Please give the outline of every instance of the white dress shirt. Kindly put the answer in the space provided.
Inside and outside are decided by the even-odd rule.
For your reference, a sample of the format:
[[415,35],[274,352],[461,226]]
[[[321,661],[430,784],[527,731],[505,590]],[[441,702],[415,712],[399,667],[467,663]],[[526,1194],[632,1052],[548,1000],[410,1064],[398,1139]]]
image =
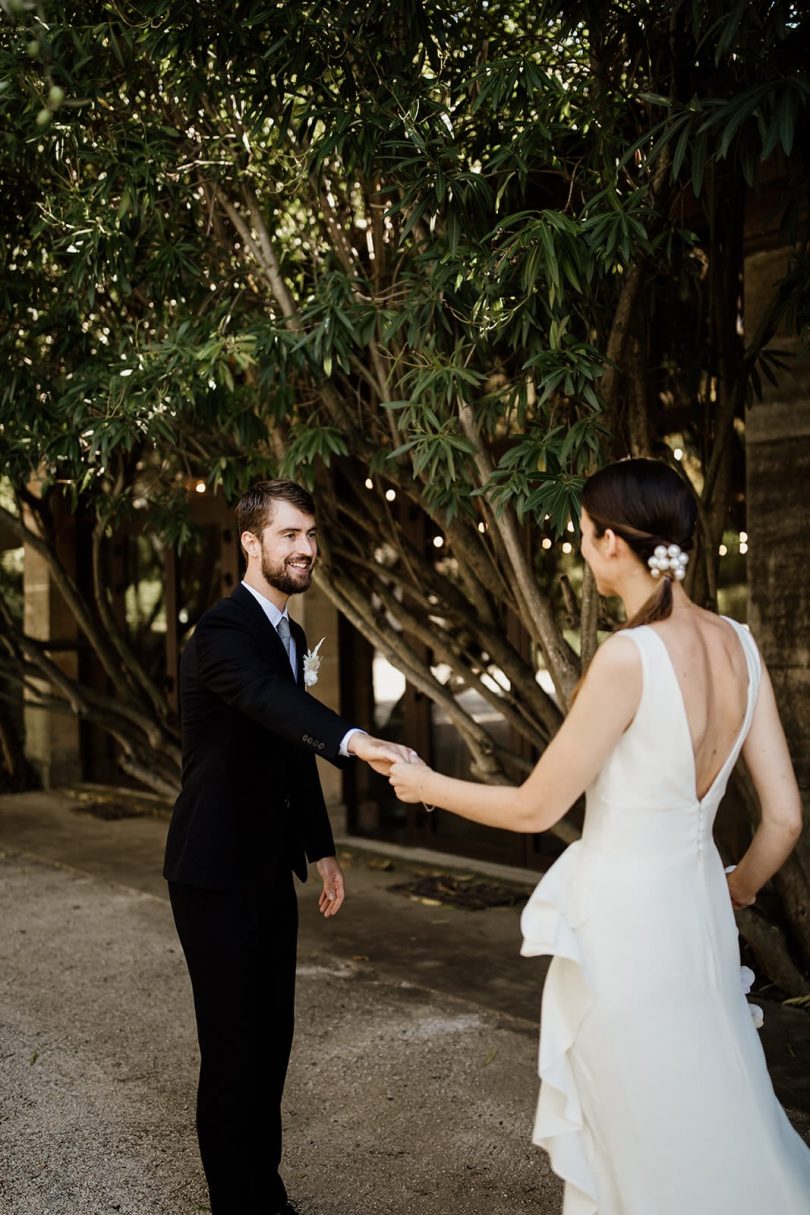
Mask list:
[[[277,630],[278,624],[282,617],[289,619],[286,609],[282,611],[269,599],[243,580],[242,585],[254,598],[261,607],[273,628]],[[354,734],[366,732],[358,728],[351,728],[344,736],[340,744],[339,750],[340,756],[349,757],[348,742]],[[291,630],[290,635],[290,652],[289,657],[294,677],[297,677],[297,649],[294,636]]]

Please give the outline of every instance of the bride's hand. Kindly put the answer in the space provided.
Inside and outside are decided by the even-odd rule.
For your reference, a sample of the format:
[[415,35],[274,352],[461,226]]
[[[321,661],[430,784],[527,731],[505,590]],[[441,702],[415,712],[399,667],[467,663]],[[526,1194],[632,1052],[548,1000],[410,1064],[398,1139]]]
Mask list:
[[730,867],[730,871],[727,869],[727,882],[733,909],[736,913],[754,905],[757,897],[737,889],[737,882],[734,877],[734,867]]
[[396,762],[392,764],[389,773],[389,780],[398,799],[406,803],[416,803],[424,800],[422,792],[427,774],[432,771],[424,761],[416,756],[408,762]]

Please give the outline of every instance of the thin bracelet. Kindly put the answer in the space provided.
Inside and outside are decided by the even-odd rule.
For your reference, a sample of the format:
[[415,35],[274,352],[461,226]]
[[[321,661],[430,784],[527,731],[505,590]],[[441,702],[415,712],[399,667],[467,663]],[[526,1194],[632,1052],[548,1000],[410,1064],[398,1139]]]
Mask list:
[[[422,800],[422,804],[424,808],[427,813],[433,813],[436,809],[435,805],[429,804]],[[424,777],[420,785],[420,794],[422,788],[424,784]]]

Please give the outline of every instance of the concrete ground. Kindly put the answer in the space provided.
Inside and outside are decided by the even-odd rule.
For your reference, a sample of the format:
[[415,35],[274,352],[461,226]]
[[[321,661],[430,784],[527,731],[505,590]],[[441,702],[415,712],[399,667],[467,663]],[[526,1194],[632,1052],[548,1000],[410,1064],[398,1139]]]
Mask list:
[[[297,1035],[285,1099],[286,1175],[289,1191],[305,1212],[320,1215],[548,1215],[560,1211],[560,1186],[530,1138],[536,1095],[536,1040],[543,962],[519,958],[519,907],[473,912],[413,901],[390,887],[409,878],[415,866],[400,858],[386,863],[349,840],[341,846],[350,896],[341,914],[329,923],[317,916],[315,883],[302,887]],[[0,798],[0,1212],[15,1215],[201,1215],[208,1209],[193,1129],[196,1048],[190,990],[160,875],[166,821],[152,816],[105,821],[92,817],[62,793],[39,793]],[[778,1092],[800,1130],[810,1133],[810,1017],[768,1001],[764,1044]]]

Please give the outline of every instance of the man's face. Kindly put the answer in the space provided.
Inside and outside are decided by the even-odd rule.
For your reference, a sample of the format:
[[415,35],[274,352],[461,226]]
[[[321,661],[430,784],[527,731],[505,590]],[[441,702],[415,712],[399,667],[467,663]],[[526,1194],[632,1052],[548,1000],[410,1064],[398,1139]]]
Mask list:
[[313,516],[303,512],[288,502],[280,501],[271,506],[269,518],[257,540],[260,546],[261,572],[266,581],[283,594],[290,595],[306,591],[311,585],[313,567],[318,553],[315,521]]

